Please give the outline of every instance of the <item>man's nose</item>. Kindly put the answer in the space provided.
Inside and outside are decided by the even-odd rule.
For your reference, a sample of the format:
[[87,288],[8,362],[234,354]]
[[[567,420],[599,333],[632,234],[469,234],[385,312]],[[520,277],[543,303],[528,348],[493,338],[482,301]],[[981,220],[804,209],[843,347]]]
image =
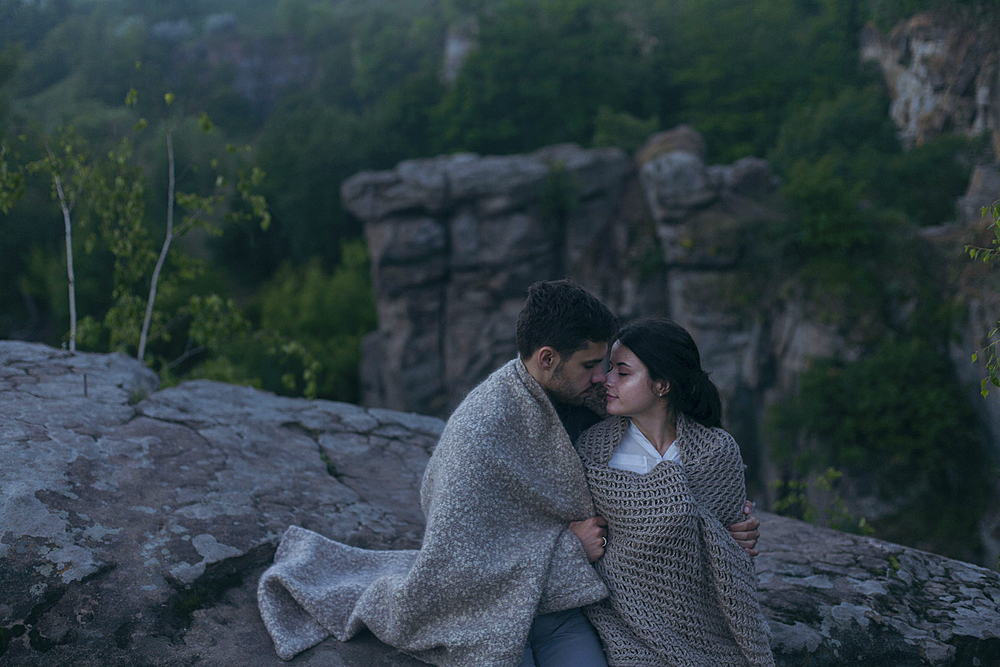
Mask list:
[[605,384],[607,380],[607,375],[603,369],[604,368],[598,368],[592,379],[592,384]]

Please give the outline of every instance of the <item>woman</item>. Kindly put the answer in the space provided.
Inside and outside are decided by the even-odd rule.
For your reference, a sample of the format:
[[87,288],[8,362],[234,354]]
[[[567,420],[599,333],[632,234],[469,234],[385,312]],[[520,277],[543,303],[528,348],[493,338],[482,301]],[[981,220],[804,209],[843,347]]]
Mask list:
[[756,580],[751,559],[731,538],[724,527],[740,519],[745,496],[742,461],[736,441],[721,427],[721,402],[717,389],[702,369],[696,345],[685,330],[668,319],[652,319],[626,326],[616,337],[606,384],[608,419],[586,431],[577,443],[598,514],[608,520],[606,552],[596,565],[609,590],[609,597],[586,610],[603,641],[611,667],[669,665],[696,666],[773,665],[768,629],[756,598]]

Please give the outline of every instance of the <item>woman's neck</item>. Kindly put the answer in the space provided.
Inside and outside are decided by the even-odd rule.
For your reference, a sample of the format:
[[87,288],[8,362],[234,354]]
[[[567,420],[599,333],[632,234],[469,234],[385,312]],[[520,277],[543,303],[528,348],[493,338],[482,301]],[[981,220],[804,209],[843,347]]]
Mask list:
[[667,450],[676,438],[676,421],[673,410],[669,408],[665,411],[662,408],[630,416],[632,422],[654,447],[661,456],[665,454]]

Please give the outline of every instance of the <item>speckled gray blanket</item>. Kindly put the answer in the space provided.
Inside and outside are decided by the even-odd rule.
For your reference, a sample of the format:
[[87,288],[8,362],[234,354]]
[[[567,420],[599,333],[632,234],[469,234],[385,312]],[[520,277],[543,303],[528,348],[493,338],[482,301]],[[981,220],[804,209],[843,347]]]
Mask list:
[[290,527],[283,537],[272,566],[263,574],[257,589],[260,612],[280,658],[287,659],[332,635],[344,642],[367,626],[381,640],[421,660],[438,665],[512,667],[520,662],[533,615],[588,605],[604,597],[607,591],[567,524],[593,516],[594,509],[578,457],[547,395],[516,358],[497,371],[470,393],[449,420],[425,472],[420,499],[428,523],[420,551],[370,551],[343,545],[301,528]]

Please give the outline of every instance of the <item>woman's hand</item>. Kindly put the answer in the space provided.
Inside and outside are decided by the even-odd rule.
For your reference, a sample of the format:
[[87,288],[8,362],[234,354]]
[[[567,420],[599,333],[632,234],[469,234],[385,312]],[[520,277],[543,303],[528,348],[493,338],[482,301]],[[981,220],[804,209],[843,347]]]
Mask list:
[[605,528],[607,521],[602,517],[597,516],[582,521],[570,522],[569,528],[579,539],[584,548],[589,562],[594,562],[604,555],[604,548],[607,543],[606,536],[607,532]]
[[755,504],[748,500],[744,503],[743,512],[748,518],[741,522],[730,525],[728,529],[734,540],[751,556],[756,556],[759,552],[755,547],[760,535],[758,529],[760,524],[758,520],[751,515],[754,505]]

